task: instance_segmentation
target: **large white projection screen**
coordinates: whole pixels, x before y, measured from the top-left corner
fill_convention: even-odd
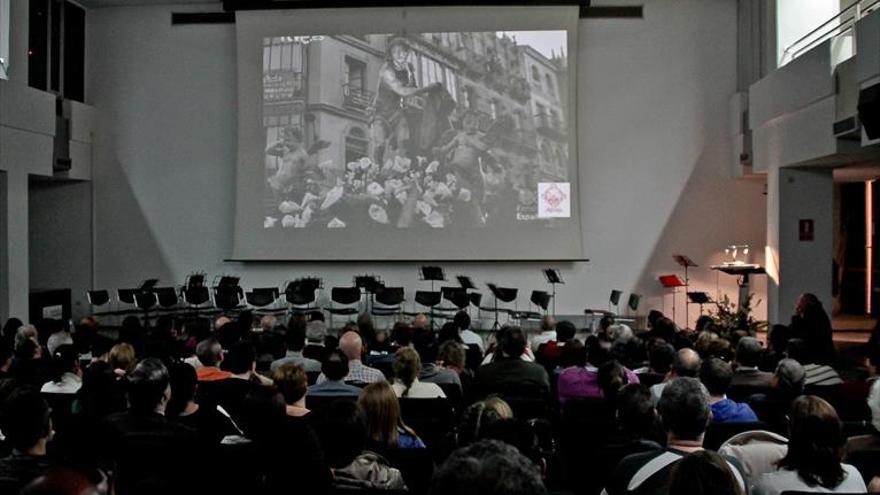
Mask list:
[[[583,260],[577,174],[575,96],[577,7],[422,7],[241,12],[237,13],[238,105],[239,128],[234,251],[233,260]]]

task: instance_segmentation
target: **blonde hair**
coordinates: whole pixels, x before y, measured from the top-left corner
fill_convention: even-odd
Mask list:
[[[392,388],[388,383],[383,381],[366,386],[357,401],[365,413],[368,436],[371,440],[381,445],[393,448],[397,447],[399,439],[399,428],[415,437],[415,432],[405,425],[401,417],[400,405]]]
[[[128,373],[132,371],[137,363],[134,347],[130,344],[126,343],[120,343],[115,345],[109,350],[108,361],[113,369],[120,369]]]
[[[393,363],[394,376],[403,383],[405,388],[401,396],[404,397],[408,396],[410,390],[417,378],[421,370],[421,360],[419,354],[413,349],[409,347],[402,347],[396,352],[395,359]]]

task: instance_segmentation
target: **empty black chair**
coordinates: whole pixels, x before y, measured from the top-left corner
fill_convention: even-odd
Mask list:
[[[91,307],[91,313],[96,316],[108,313],[107,309],[109,309],[110,295],[108,290],[87,290],[87,299]],[[95,309],[100,307],[108,306],[104,310],[95,312]]]
[[[361,297],[361,290],[357,287],[333,287],[331,290],[331,306],[323,309],[330,314],[330,326],[332,327],[333,315],[345,316],[356,315],[358,311],[357,305],[360,301]],[[343,307],[337,307],[333,304],[339,304]]]
[[[434,470],[434,463],[432,449],[382,449],[379,453],[394,467],[400,471],[410,493],[415,495],[427,493]]]
[[[760,421],[755,422],[732,422],[710,423],[706,431],[703,443],[704,448],[711,450],[717,450],[726,441],[737,434],[748,431],[765,430],[769,429],[767,423]]]
[[[244,297],[243,290],[240,286],[230,285],[219,285],[214,288],[214,301],[217,308],[225,311],[229,311],[240,308],[242,300]]]
[[[432,308],[439,304],[441,300],[441,292],[435,291],[417,291],[415,295],[415,302],[423,306]]]
[[[393,316],[401,314],[402,310],[402,304],[405,299],[404,287],[383,287],[377,287],[374,296],[375,302],[370,312],[376,316]]]
[[[320,371],[308,371],[306,372],[307,378],[307,383],[310,385],[314,385],[317,381],[317,380],[321,373]]]
[[[320,287],[320,280],[313,278],[305,278],[296,280],[287,284],[285,291],[285,300],[289,303],[291,312],[298,313],[320,310],[316,305],[317,291]]]
[[[357,396],[335,396],[313,395],[306,394],[306,407],[312,411],[318,411],[330,404],[336,401],[342,400],[343,401],[357,401]]]
[[[136,305],[135,299],[135,295],[140,289],[117,289],[117,300],[122,303],[132,306]]]
[[[542,398],[524,397],[508,395],[504,395],[503,398],[510,406],[514,414],[515,418],[527,420],[534,419],[551,419],[552,414],[547,399]]]
[[[176,307],[179,301],[177,289],[174,287],[158,287],[153,290],[157,298],[158,305],[167,310]]]
[[[210,300],[210,293],[207,287],[201,286],[195,286],[191,287],[188,287],[183,290],[183,297],[184,301],[190,309],[197,309],[207,304]]]
[[[266,288],[253,288],[252,290],[245,293],[245,301],[251,306],[255,308],[264,308],[273,304],[279,298],[279,289],[274,287],[270,287]]]
[[[464,404],[464,400],[462,388],[458,384],[452,383],[439,383],[438,385],[446,396],[446,400],[452,408],[455,415],[461,412]]]

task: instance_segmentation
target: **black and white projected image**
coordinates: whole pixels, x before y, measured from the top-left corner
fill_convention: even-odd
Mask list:
[[[542,222],[554,227],[559,220],[539,217],[538,184],[556,184],[546,196],[554,201],[564,197],[570,177],[568,107],[567,30],[512,31],[306,36],[263,38],[263,124],[266,140],[264,166],[264,229],[333,229],[510,228],[528,222]]]

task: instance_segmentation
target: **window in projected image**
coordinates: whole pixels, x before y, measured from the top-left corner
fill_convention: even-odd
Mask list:
[[[382,224],[399,228],[506,228],[527,223],[544,223],[550,226],[569,216],[570,179],[567,73],[566,30],[543,31],[465,32],[275,37],[263,39],[263,126],[265,134],[264,228],[332,228],[363,229]]]

